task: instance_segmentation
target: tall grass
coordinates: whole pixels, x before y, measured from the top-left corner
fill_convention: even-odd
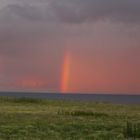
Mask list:
[[[137,138],[140,138],[140,123],[136,123],[128,122],[127,121],[126,126],[124,130],[124,136],[127,138],[135,138],[133,139]]]

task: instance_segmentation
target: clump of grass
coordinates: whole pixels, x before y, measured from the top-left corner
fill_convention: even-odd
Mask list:
[[[140,138],[140,123],[136,123],[128,122],[127,121],[126,126],[124,130],[124,136],[127,138],[135,138],[133,139],[137,138]]]
[[[44,100],[39,99],[29,98],[24,97],[22,98],[14,98],[13,101],[17,103],[40,103]]]
[[[20,98],[8,97],[0,97],[1,102],[2,102],[6,103],[4,102],[12,103],[40,103],[44,101],[42,99],[32,98],[28,98],[24,97]]]
[[[109,115],[101,112],[97,112],[87,111],[75,110],[77,111],[58,111],[58,115],[65,115],[78,116],[88,116],[101,117],[106,117]]]

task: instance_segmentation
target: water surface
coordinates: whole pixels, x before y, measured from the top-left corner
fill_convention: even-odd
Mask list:
[[[118,95],[102,94],[79,94],[81,93],[77,94],[69,94],[71,93],[67,94],[53,93],[47,93],[31,92],[0,92],[0,96],[13,97],[19,97],[36,98],[45,99],[62,100],[77,100],[86,101],[103,102],[115,103],[122,104],[140,104],[140,95]]]

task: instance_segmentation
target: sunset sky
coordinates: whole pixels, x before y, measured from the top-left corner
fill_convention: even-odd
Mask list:
[[[78,93],[99,93],[140,94],[140,0],[0,0],[0,91],[16,91],[20,90],[25,91],[36,91],[57,92],[68,93],[66,92]]]

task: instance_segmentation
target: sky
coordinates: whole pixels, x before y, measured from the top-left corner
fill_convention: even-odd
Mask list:
[[[140,0],[0,0],[0,90],[3,91],[7,90],[14,91],[40,91],[65,93],[69,92],[74,93],[87,93],[136,94],[140,94],[140,7]]]

